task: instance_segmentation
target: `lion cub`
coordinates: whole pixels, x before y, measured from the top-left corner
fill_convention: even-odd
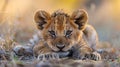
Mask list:
[[[92,26],[87,24],[88,20],[88,16],[86,11],[82,9],[80,9],[73,12],[72,15],[69,15],[62,10],[58,10],[54,12],[54,13],[50,15],[48,12],[40,10],[41,11],[36,12],[34,19],[36,23],[39,30],[40,30],[42,39],[38,45],[35,45],[33,49],[36,56],[40,55],[40,58],[43,58],[43,56],[45,56],[44,58],[48,59],[52,56],[57,54],[61,57],[65,57],[66,56],[70,57],[74,59],[85,59],[100,60],[101,58],[99,53],[95,52],[98,39],[97,34],[95,30]]]

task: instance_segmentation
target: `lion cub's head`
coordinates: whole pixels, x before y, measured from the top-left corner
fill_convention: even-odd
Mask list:
[[[36,12],[34,19],[37,24],[38,29],[39,29],[42,34],[42,36],[44,40],[53,51],[66,51],[70,50],[72,46],[76,45],[81,39],[82,34],[82,30],[84,30],[85,26],[87,23],[88,17],[86,11],[82,10],[84,9],[80,9],[78,10],[73,12],[72,15],[69,15],[61,10],[58,10],[54,12],[54,13],[50,15],[48,12],[40,10],[41,11]]]

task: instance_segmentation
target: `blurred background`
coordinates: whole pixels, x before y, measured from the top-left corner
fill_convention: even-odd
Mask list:
[[[19,43],[27,43],[32,36],[38,31],[36,27],[35,23],[33,19],[35,12],[39,10],[44,10],[50,12],[48,13],[53,13],[55,10],[60,9],[64,9],[66,12],[67,13],[71,14],[74,10],[80,9],[84,9],[88,12],[89,18],[89,24],[93,25],[97,31],[98,32],[99,40],[102,43],[108,44],[115,47],[119,48],[120,46],[120,0],[0,0],[0,40],[9,39],[13,40]]]

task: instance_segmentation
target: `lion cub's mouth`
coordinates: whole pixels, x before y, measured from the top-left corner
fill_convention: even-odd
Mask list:
[[[62,50],[56,51],[54,52],[58,54],[60,58],[69,57],[72,55],[72,50],[70,49],[71,50],[64,51]]]

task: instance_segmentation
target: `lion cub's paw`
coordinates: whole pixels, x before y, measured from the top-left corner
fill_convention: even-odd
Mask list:
[[[97,61],[102,59],[101,58],[101,57],[99,53],[95,52],[91,53],[93,54],[86,54],[83,59],[88,59]]]
[[[42,54],[38,55],[38,60],[48,60],[57,59],[64,58],[68,57],[69,53],[70,52],[58,52],[56,53],[50,53]]]
[[[42,54],[38,55],[38,58],[36,59],[41,60],[50,60],[55,59],[59,59],[59,54],[55,53],[45,53],[47,54]]]
[[[101,60],[101,57],[99,53],[95,52],[93,52],[93,53],[81,55],[80,54],[76,55],[73,56],[74,59],[79,60],[77,59],[84,60],[88,60],[86,59],[91,60],[95,60],[96,61]]]

